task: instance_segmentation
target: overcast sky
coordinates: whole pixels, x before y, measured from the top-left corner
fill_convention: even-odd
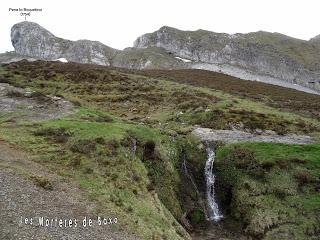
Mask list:
[[[112,47],[120,49],[131,46],[136,38],[145,33],[154,31],[165,25],[185,30],[192,30],[203,29],[217,32],[236,33],[244,33],[262,30],[273,32],[279,32],[294,37],[307,40],[319,34],[320,12],[320,0],[314,0],[197,0],[106,0],[54,0],[0,0],[1,9],[0,16],[0,52],[13,50],[10,39],[10,30],[12,25],[25,19],[17,13],[9,12],[9,8],[42,8],[44,12],[34,13],[26,20],[36,22],[57,36],[73,40],[84,39],[97,40]]]

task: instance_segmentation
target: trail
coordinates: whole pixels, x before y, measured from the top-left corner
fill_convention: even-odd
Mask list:
[[[117,231],[111,225],[99,226],[95,222],[97,215],[93,214],[94,204],[86,199],[86,192],[73,182],[68,179],[57,175],[50,172],[39,164],[32,161],[30,155],[17,147],[0,140],[0,239],[12,240],[21,239],[75,239],[79,240],[96,239],[137,239],[129,235],[124,231]],[[77,227],[57,227],[47,227],[39,226],[39,217],[54,219],[56,218],[64,220],[77,219]],[[47,190],[36,185],[34,181],[30,178],[30,175],[42,176],[52,184],[53,190]],[[94,223],[92,227],[82,227],[82,221],[84,217],[89,217],[93,219]],[[33,218],[33,224],[21,224],[21,218]],[[100,216],[103,217],[111,217],[109,216]]]

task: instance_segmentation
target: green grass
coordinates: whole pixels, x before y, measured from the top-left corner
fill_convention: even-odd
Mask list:
[[[251,150],[255,152],[256,157],[261,161],[275,161],[281,159],[286,159],[284,158],[290,159],[297,158],[305,160],[310,168],[320,168],[320,144],[310,144],[302,145],[286,144],[264,143],[243,143],[242,146],[246,147]]]
[[[225,91],[206,88],[203,84],[192,86],[149,76],[142,76],[136,73],[90,65],[39,62],[31,63],[22,62],[0,68],[0,76],[13,85],[31,89],[50,95],[60,95],[80,106],[76,113],[60,119],[38,122],[19,121],[19,113],[0,115],[0,138],[24,147],[31,152],[35,160],[62,176],[76,181],[88,191],[89,198],[97,204],[96,213],[110,211],[121,219],[118,227],[126,229],[146,239],[171,239],[188,238],[187,232],[177,222],[185,212],[195,207],[198,200],[195,191],[181,173],[181,151],[185,151],[190,172],[201,190],[204,183],[203,168],[206,157],[203,143],[188,134],[194,125],[219,129],[228,129],[241,122],[248,131],[271,129],[280,134],[289,133],[308,133],[319,137],[319,123],[316,109],[317,103],[308,105],[308,114],[304,114],[300,107],[305,103],[304,94],[299,95],[299,107],[290,109],[295,104],[290,99],[296,92],[282,90],[278,99],[278,88],[263,85],[265,95],[256,94],[254,89],[248,95],[242,94],[247,85],[237,82],[242,87],[241,94],[234,93],[235,89],[228,85]],[[233,218],[242,223],[247,234],[259,237],[264,236],[270,239],[282,234],[290,234],[298,239],[307,236],[315,236],[318,232],[319,192],[315,192],[320,176],[319,163],[320,149],[319,144],[307,145],[291,145],[268,143],[243,143],[232,145],[227,145],[218,149],[216,164],[218,187],[219,198],[225,203]],[[208,72],[187,75],[181,70],[181,78],[201,77],[204,84],[208,84]],[[155,144],[155,150],[148,156],[145,151],[147,141]],[[133,140],[135,140],[137,148],[133,153]],[[279,104],[288,97],[286,104]],[[269,100],[268,89],[272,93]],[[191,199],[191,205],[185,199]],[[270,103],[277,103],[272,107]]]
[[[161,134],[159,130],[121,120],[108,114],[88,108],[81,108],[77,113],[66,118],[34,123],[1,123],[0,138],[19,145],[32,152],[34,160],[46,166],[53,171],[63,176],[72,178],[88,191],[89,198],[97,203],[96,213],[110,213],[119,218],[119,228],[128,230],[146,239],[157,238],[177,239],[182,238],[188,238],[187,234],[174,218],[172,214],[178,217],[182,214],[181,206],[177,196],[177,190],[179,186],[179,175],[174,165],[176,154],[167,155],[168,152],[176,151],[167,136]],[[151,140],[156,142],[156,151],[161,151],[158,162],[149,161],[143,162],[141,157],[144,141]],[[138,142],[137,153],[132,153],[130,146],[123,142],[129,136],[136,138]],[[82,152],[73,150],[72,146],[77,145],[79,149],[88,147],[80,144],[95,144],[94,151]],[[88,116],[106,116],[112,117],[108,122],[97,122],[88,120]],[[68,132],[67,142],[61,143],[57,135]],[[149,190],[150,184],[154,184],[154,190]],[[160,176],[158,170],[162,170]],[[95,140],[100,138],[104,140]]]
[[[249,234],[258,237],[263,237],[266,239],[283,239],[283,233],[286,237],[291,236],[296,239],[316,239],[320,230],[320,220],[319,216],[320,210],[320,195],[319,191],[320,177],[320,144],[300,145],[293,145],[270,143],[251,143],[248,142],[224,146],[217,151],[216,166],[217,178],[225,185],[224,193],[221,193],[221,198],[230,201],[230,206],[231,215],[242,223],[245,231]]]
[[[125,73],[116,70],[102,69],[96,66],[86,66],[78,64],[61,65],[53,63],[39,63],[35,65],[20,63],[19,68],[11,66],[1,67],[0,76],[7,76],[7,80],[16,86],[29,87],[36,91],[52,95],[61,95],[70,100],[103,111],[107,111],[119,117],[138,122],[143,122],[153,127],[160,128],[165,131],[172,131],[184,133],[190,132],[192,126],[196,124],[205,127],[210,127],[218,129],[228,129],[233,125],[243,123],[245,128],[253,131],[257,128],[273,130],[281,134],[289,132],[313,133],[319,132],[320,125],[318,120],[280,109],[275,108],[258,101],[235,96],[224,92],[204,87],[191,86],[162,79],[156,79],[131,73]],[[189,74],[182,72],[180,78]],[[201,79],[208,75],[199,74]],[[221,114],[215,114],[217,110]],[[33,80],[26,81],[25,78]]]

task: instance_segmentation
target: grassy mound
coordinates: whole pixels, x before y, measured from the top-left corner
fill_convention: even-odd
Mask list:
[[[316,144],[312,145],[291,145],[268,143],[243,143],[223,147],[218,150],[216,164],[217,178],[225,190],[221,195],[222,202],[229,202],[230,206],[228,210],[232,217],[241,222],[244,230],[248,234],[259,238],[268,239],[316,239],[320,232],[320,145]]]

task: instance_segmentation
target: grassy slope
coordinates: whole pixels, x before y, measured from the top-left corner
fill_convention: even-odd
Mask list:
[[[216,167],[219,181],[223,183],[226,189],[229,189],[228,196],[227,194],[221,197],[231,201],[231,215],[243,224],[246,232],[257,237],[264,237],[268,239],[316,239],[320,232],[320,192],[320,148],[319,144],[309,145],[291,145],[268,143],[241,143],[220,148],[217,153]]]
[[[138,69],[143,67],[147,69],[150,68],[164,69],[173,68],[182,68],[186,65],[182,61],[174,58],[164,50],[159,48],[151,47],[141,49],[135,48],[127,48],[122,51],[115,56],[112,60],[112,66],[117,66]]]
[[[318,61],[319,63],[319,58],[317,53],[320,51],[320,47],[307,41],[297,39],[290,37],[277,33],[272,33],[260,31],[260,32],[251,33],[247,34],[247,41],[255,43],[261,43],[270,45],[274,47],[277,51],[289,56],[294,59],[299,63],[304,65],[309,69],[313,70],[317,70],[319,66]]]
[[[241,98],[244,98],[263,103],[269,106],[282,109],[288,112],[295,112],[300,114],[313,116],[319,119],[320,99],[319,95],[310,94],[291,89],[254,81],[241,81],[237,78],[220,73],[218,73],[202,70],[173,70],[169,71],[157,70],[148,70],[144,71],[135,71],[136,74],[139,74],[154,78],[166,79],[180,83],[192,85],[198,87],[207,87],[237,96]]]
[[[128,119],[142,121],[153,126],[160,126],[164,130],[186,131],[195,124],[218,129],[227,129],[242,122],[245,128],[253,130],[257,128],[274,130],[280,133],[293,132],[317,132],[319,128],[318,113],[320,96],[288,90],[274,86],[258,83],[248,85],[247,81],[236,80],[228,81],[222,78],[219,84],[219,77],[212,73],[213,79],[209,72],[204,71],[199,74],[197,70],[181,72],[176,76],[174,71],[169,71],[163,78],[173,77],[173,81],[180,81],[184,76],[187,84],[195,84],[195,87],[164,80],[141,76],[142,72],[132,74],[93,65],[67,64],[44,62],[28,63],[22,62],[18,65],[12,64],[2,70],[5,78],[10,80],[16,86],[29,87],[47,94],[56,94],[75,100]],[[215,89],[220,83],[221,86],[230,85],[239,88],[239,93],[248,92],[249,100],[243,98],[244,95],[237,97],[223,92],[202,87],[206,79],[209,86]],[[278,108],[280,103],[285,106],[280,110],[266,105],[257,101],[250,101],[258,98],[267,99],[267,104],[274,103]],[[286,108],[292,108],[296,113],[282,111]],[[230,91],[225,86],[222,90],[234,94],[234,91]],[[258,92],[259,86],[264,90],[263,94]]]
[[[75,103],[83,106],[78,114],[65,119],[49,121],[39,124],[21,123],[17,125],[14,121],[14,116],[2,115],[0,120],[1,126],[0,137],[24,146],[32,151],[42,163],[63,175],[71,177],[79,182],[91,192],[91,197],[100,204],[99,212],[106,208],[113,209],[132,230],[145,238],[165,236],[170,239],[180,236],[186,237],[185,233],[172,217],[180,218],[184,210],[183,202],[179,195],[181,190],[181,180],[179,176],[179,142],[172,144],[172,138],[178,134],[188,134],[194,124],[220,129],[228,129],[231,125],[242,122],[247,129],[272,129],[279,133],[294,132],[305,132],[319,136],[319,127],[317,101],[308,102],[306,98],[318,100],[318,96],[299,93],[296,98],[296,102],[292,102],[296,92],[262,84],[263,93],[256,92],[260,85],[246,89],[247,82],[233,79],[231,83],[234,87],[224,85],[213,73],[215,86],[209,84],[211,89],[203,87],[208,73],[199,77],[198,72],[179,72],[179,78],[170,79],[166,74],[162,76],[152,75],[158,79],[142,76],[143,72],[127,71],[88,65],[41,62],[28,63],[22,62],[0,68],[0,79],[22,87],[28,87],[46,94],[61,95]],[[205,159],[203,155],[195,152],[202,150],[192,146],[195,141],[187,137],[190,164],[195,168],[194,172],[201,177]],[[155,158],[142,162],[143,145],[149,140],[156,142]],[[65,143],[56,143],[57,134],[52,129],[62,129],[71,134]],[[138,151],[132,155],[130,142],[134,138],[138,143]],[[258,148],[259,144],[251,147],[266,155],[271,151],[267,148]],[[114,115],[112,122],[102,122],[107,112]],[[95,145],[94,150],[87,155],[81,148],[89,148]],[[289,157],[293,150],[289,148],[284,157]],[[192,76],[201,82],[200,86],[197,81],[191,82]],[[169,81],[167,79],[190,84],[194,86]],[[285,184],[285,179],[275,178],[281,183]],[[314,157],[305,160],[319,161]],[[241,197],[239,204],[246,204]],[[253,229],[249,234],[258,234]],[[42,134],[35,136],[34,131]],[[264,200],[269,196],[261,195]],[[139,222],[132,222],[133,217]],[[182,81],[183,75],[187,82]],[[99,137],[104,139],[101,144]],[[239,93],[234,92],[239,87]],[[259,96],[264,100],[259,102]]]
[[[128,227],[130,231],[146,239],[153,239],[163,238],[172,239],[187,238],[187,234],[174,218],[172,214],[179,216],[182,210],[175,191],[175,184],[180,184],[174,176],[179,176],[173,164],[176,160],[177,154],[166,136],[162,135],[159,131],[143,126],[112,118],[104,113],[86,108],[81,108],[78,113],[66,118],[38,123],[18,123],[6,122],[1,124],[0,133],[0,138],[21,145],[30,151],[36,156],[35,161],[47,166],[52,170],[63,176],[76,180],[84,188],[88,190],[90,198],[98,203],[98,209],[94,209],[99,213],[111,213],[119,219],[120,227]],[[156,151],[161,153],[157,161],[147,159],[142,162],[141,157],[143,144],[148,140],[156,141]],[[154,183],[151,169],[157,166],[161,166],[164,178],[173,181],[162,183],[167,184],[165,189],[161,189],[162,194],[157,194],[159,185]],[[133,154],[129,140],[134,137],[138,141],[137,152]],[[163,204],[163,202],[170,208],[171,214]],[[162,199],[169,195],[170,199]],[[100,120],[106,118],[106,122]]]

